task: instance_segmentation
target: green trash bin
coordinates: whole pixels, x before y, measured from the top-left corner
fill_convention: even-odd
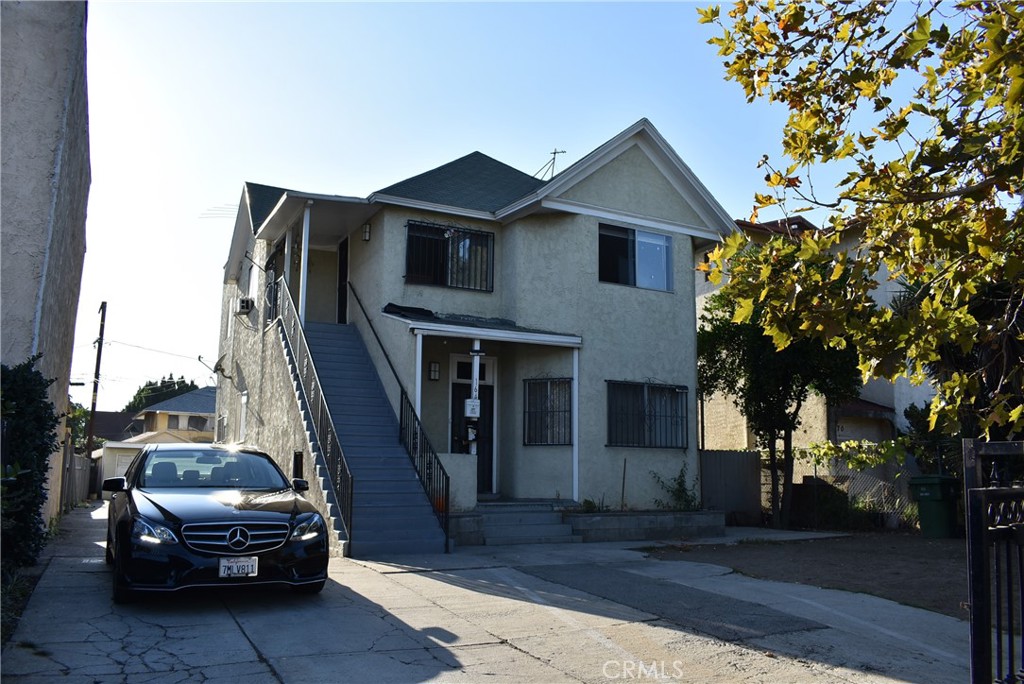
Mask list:
[[[910,496],[918,505],[920,523],[922,535],[927,538],[950,538],[956,535],[957,481],[955,477],[943,475],[923,475],[912,477],[909,482]]]

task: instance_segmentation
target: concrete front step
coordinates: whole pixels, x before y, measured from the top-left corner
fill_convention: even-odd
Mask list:
[[[562,518],[561,513],[550,510],[539,510],[535,511],[504,512],[500,513],[487,512],[483,516],[483,523],[485,528],[521,525],[526,526],[549,524],[562,524]]]
[[[553,544],[576,543],[582,542],[582,537],[578,535],[564,536],[560,535],[552,537],[535,536],[513,537],[496,537],[485,536],[484,545],[491,546],[521,545],[528,544]]]
[[[477,510],[481,517],[483,540],[484,545],[498,545],[544,543],[569,543],[582,541],[581,537],[573,534],[572,526],[562,522],[562,515],[551,502],[478,503]]]

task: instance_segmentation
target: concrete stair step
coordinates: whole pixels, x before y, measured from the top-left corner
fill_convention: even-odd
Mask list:
[[[515,525],[528,526],[548,524],[562,524],[562,518],[561,513],[550,510],[546,511],[535,511],[507,512],[499,513],[489,512],[482,514],[484,527],[495,526],[511,526]]]
[[[526,544],[551,544],[582,543],[582,536],[578,535],[563,536],[562,535],[551,537],[530,537],[526,536],[520,537],[485,537],[484,545],[491,546],[521,545]]]

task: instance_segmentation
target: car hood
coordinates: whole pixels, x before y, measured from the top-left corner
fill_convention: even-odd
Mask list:
[[[288,489],[273,491],[241,491],[233,489],[185,489],[149,490],[137,489],[132,492],[132,500],[138,513],[150,519],[177,523],[188,522],[226,520],[244,515],[248,518],[277,518],[315,511],[315,507],[294,490]]]

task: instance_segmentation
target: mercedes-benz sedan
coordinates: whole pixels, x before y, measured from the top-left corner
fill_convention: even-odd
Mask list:
[[[104,479],[103,490],[112,493],[109,507],[106,560],[113,570],[113,597],[116,603],[129,600],[137,592],[167,592],[189,587],[227,587],[275,584],[287,585],[303,593],[318,593],[326,584],[328,556],[327,525],[313,505],[302,496],[309,483],[298,478],[290,482],[270,456],[257,450],[210,444],[153,444],[145,446],[128,467],[125,476]]]

